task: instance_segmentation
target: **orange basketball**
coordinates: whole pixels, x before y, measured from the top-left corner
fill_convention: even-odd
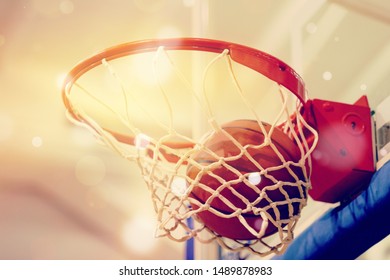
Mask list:
[[[260,166],[264,169],[281,165],[282,161],[270,144],[261,148],[255,147],[264,143],[265,137],[256,121],[248,120],[236,120],[222,126],[223,131],[215,132],[207,137],[204,146],[208,149],[203,149],[191,158],[198,164],[189,164],[187,171],[188,177],[196,182],[192,187],[190,197],[202,203],[208,202],[212,208],[224,214],[231,214],[237,209],[248,210],[248,202],[258,209],[262,209],[270,205],[273,206],[266,211],[274,220],[278,211],[280,215],[280,220],[286,219],[299,214],[301,207],[300,202],[294,202],[291,209],[285,204],[275,206],[271,203],[286,200],[286,194],[291,199],[295,198],[306,199],[306,191],[300,191],[298,186],[282,185],[283,191],[277,186],[277,182],[297,182],[296,178],[284,166],[272,171],[263,172]],[[198,217],[209,229],[222,236],[238,240],[246,240],[257,239],[239,220],[236,216],[227,218],[218,216],[209,210],[205,210],[198,213]],[[294,142],[278,128],[275,127],[270,140],[286,161],[298,162],[300,158],[300,151]],[[242,215],[247,223],[258,232],[261,228],[263,220],[259,214],[247,210]],[[270,235],[276,232],[278,228],[270,220],[264,236]],[[301,168],[289,166],[300,180],[305,180]],[[269,131],[271,127],[269,124],[263,123],[265,130]],[[247,154],[243,153],[234,141],[239,143]],[[196,203],[192,203],[193,210],[200,208]],[[215,197],[211,196],[217,189],[220,193]],[[261,193],[266,196],[259,200]],[[285,223],[279,225],[285,227]],[[226,200],[232,204],[226,203]]]

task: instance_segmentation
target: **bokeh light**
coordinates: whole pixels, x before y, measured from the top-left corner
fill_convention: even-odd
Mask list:
[[[308,23],[306,26],[306,30],[309,34],[313,34],[316,33],[318,28],[316,24],[312,22]]]
[[[185,195],[187,188],[187,183],[185,178],[176,176],[172,181],[171,185],[171,189],[174,194],[180,197],[184,195]]]
[[[157,243],[157,239],[154,237],[155,227],[152,222],[153,218],[146,215],[137,215],[132,218],[127,222],[123,225],[122,236],[124,242],[127,247],[132,251],[139,254],[143,255],[147,254],[154,249]]]
[[[73,13],[74,9],[74,5],[72,1],[66,0],[64,1],[62,1],[59,6],[60,12],[64,14],[69,14]]]
[[[12,136],[14,129],[14,122],[12,118],[8,114],[0,112],[0,141],[4,141],[8,140]]]
[[[259,172],[253,172],[248,175],[248,180],[251,184],[256,185],[258,185],[261,181],[261,176]]]
[[[42,147],[43,143],[43,139],[39,136],[36,136],[32,138],[32,142],[31,142],[33,147],[38,148]]]
[[[329,71],[325,71],[322,76],[325,81],[330,81],[333,77],[332,73]]]

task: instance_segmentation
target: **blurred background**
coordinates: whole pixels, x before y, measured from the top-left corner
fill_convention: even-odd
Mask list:
[[[152,38],[200,36],[247,45],[267,52],[281,59],[294,68],[305,80],[310,97],[352,103],[364,94],[368,96],[371,107],[375,108],[390,93],[390,2],[386,0],[243,0],[119,0],[103,1],[81,0],[0,0],[0,259],[184,259],[184,244],[154,238],[155,218],[149,194],[136,166],[126,161],[97,143],[88,132],[74,126],[66,118],[61,96],[61,83],[66,73],[79,61],[102,49],[124,42]],[[390,241],[386,239],[361,256],[362,259],[390,259]]]

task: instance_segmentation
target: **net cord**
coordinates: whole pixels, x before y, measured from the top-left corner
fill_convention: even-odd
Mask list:
[[[287,106],[290,95],[280,84],[278,90],[282,103],[282,108],[273,122],[270,129],[266,130],[260,117],[253,106],[246,97],[238,81],[234,71],[231,58],[227,49],[212,59],[205,68],[203,76],[203,91],[200,96],[174,63],[164,47],[158,47],[153,62],[153,71],[158,83],[159,90],[169,111],[169,125],[162,123],[141,107],[155,122],[159,126],[169,133],[157,140],[147,136],[147,143],[142,149],[134,143],[122,143],[109,131],[103,128],[79,106],[73,102],[69,89],[65,92],[71,106],[72,114],[68,113],[68,118],[74,123],[87,128],[102,142],[123,157],[137,162],[150,190],[159,223],[156,236],[165,236],[177,241],[184,241],[194,237],[200,238],[198,233],[204,231],[209,233],[208,237],[199,241],[206,243],[216,240],[223,247],[232,251],[241,251],[246,250],[253,254],[265,256],[271,253],[279,253],[284,251],[286,246],[293,238],[293,230],[300,215],[290,215],[289,220],[280,220],[279,206],[284,204],[288,205],[290,214],[293,214],[292,203],[299,203],[301,210],[306,204],[306,199],[290,199],[283,186],[297,187],[302,197],[307,196],[307,190],[310,186],[311,161],[310,156],[316,146],[318,136],[316,131],[308,125],[299,112],[301,104],[297,103],[295,124],[290,118],[291,114]],[[207,114],[210,125],[215,131],[222,132],[233,144],[241,150],[240,154],[229,158],[219,158],[215,152],[207,148],[202,142],[198,143],[189,137],[178,133],[174,128],[173,121],[173,110],[163,83],[159,77],[158,62],[162,55],[166,57],[179,80],[188,88],[191,94]],[[224,130],[214,117],[205,85],[205,80],[209,71],[215,63],[221,59],[225,61],[232,81],[238,94],[253,115],[265,137],[265,142],[260,145],[241,145],[237,140]],[[247,241],[233,240],[220,236],[206,227],[196,218],[197,213],[208,211],[219,217],[226,218],[236,217],[241,223],[252,235],[258,237],[253,241]],[[137,99],[130,89],[126,88],[122,80],[108,61],[104,59],[100,61],[120,86],[123,97],[125,109],[125,117],[77,82],[75,84],[83,93],[115,115],[119,121],[127,127],[132,135],[138,136],[143,135],[141,130],[135,126],[131,119],[128,104],[130,95],[137,103]],[[285,197],[285,201],[276,203],[270,200],[264,192],[260,192],[252,182],[239,171],[227,163],[245,155],[258,168],[259,172],[275,183],[267,189],[279,189]],[[286,115],[285,127],[292,138],[296,142],[301,154],[300,162],[287,161],[272,142],[272,135],[277,124]],[[283,165],[265,169],[248,153],[248,148],[255,148],[260,149],[265,146],[270,146],[281,161]],[[206,168],[191,158],[194,153],[201,150],[205,151],[218,160]],[[232,185],[243,182],[251,189],[259,193],[259,197],[252,202],[234,189]],[[267,173],[282,168],[286,169],[297,182],[279,182]],[[262,238],[270,222],[277,225],[278,231],[276,235],[279,240],[274,244],[270,245]],[[223,178],[212,173],[213,166],[223,166],[238,176],[234,181],[227,181]],[[197,166],[202,170],[199,176],[193,181],[186,175],[181,173],[181,168],[188,163]],[[190,191],[197,185],[212,195],[203,203],[189,196]],[[175,149],[166,144],[173,136],[178,137],[192,144],[189,149],[181,150]],[[260,229],[255,229],[249,225],[243,214],[252,212],[261,217],[263,221]],[[216,190],[200,183],[201,174],[207,173],[221,183]],[[247,206],[242,209],[237,207],[220,193],[227,188]],[[189,186],[184,192],[178,195],[172,191],[171,187],[177,178],[181,178],[188,182]],[[210,204],[217,198],[224,202],[232,211],[227,214],[215,209]],[[291,167],[293,166],[302,168],[305,180],[300,180]],[[176,162],[169,164],[161,150],[178,158]],[[309,131],[314,137],[314,143],[310,144],[306,141],[305,130]],[[255,207],[263,198],[271,202],[268,206],[260,208]],[[187,224],[186,219],[194,217],[197,221],[191,229]],[[275,218],[266,211],[273,209]],[[191,209],[190,204],[197,205],[199,209]]]

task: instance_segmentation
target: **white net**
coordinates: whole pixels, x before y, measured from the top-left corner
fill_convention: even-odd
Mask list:
[[[102,59],[100,66],[91,69],[73,84],[66,87],[66,97],[69,103],[69,118],[77,124],[88,128],[106,145],[127,159],[137,163],[151,194],[158,221],[156,236],[164,236],[177,241],[185,241],[193,237],[204,243],[216,241],[224,248],[236,252],[248,251],[261,256],[282,252],[293,238],[293,232],[306,201],[310,182],[310,155],[316,144],[317,135],[301,115],[302,106],[287,89],[274,83],[270,91],[276,102],[268,102],[258,91],[248,90],[244,83],[253,83],[251,76],[262,76],[257,73],[241,74],[242,65],[235,65],[227,49],[219,54],[207,54],[206,62],[202,67],[197,55],[186,59],[180,51],[169,52],[161,46],[156,52],[111,60]],[[261,106],[268,107],[274,113],[265,122],[265,111]],[[194,68],[203,68],[203,74],[195,73]],[[261,86],[266,78],[262,77]],[[196,128],[200,124],[201,132]],[[244,110],[245,116],[239,115]],[[173,53],[178,53],[178,59]]]

